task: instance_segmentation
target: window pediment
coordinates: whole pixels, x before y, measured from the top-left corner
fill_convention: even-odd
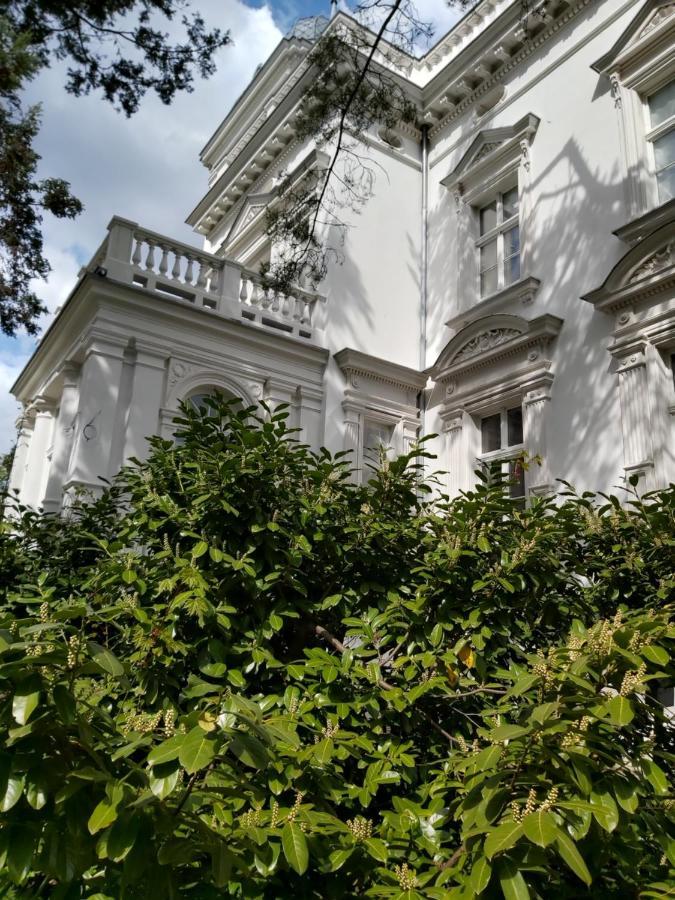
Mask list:
[[[675,27],[675,2],[671,0],[648,0],[641,9],[608,53],[595,62],[591,67],[599,73],[608,74],[615,72],[624,72],[634,67],[646,55],[652,55],[657,48]],[[665,47],[666,53],[672,53],[672,43],[669,48]]]
[[[242,203],[234,221],[223,243],[225,247],[231,243],[256,219],[261,215],[272,200],[274,195],[270,193],[251,195],[245,198]]]
[[[493,364],[536,344],[540,345],[548,343],[560,332],[563,321],[557,317],[547,314],[528,321],[519,316],[505,314],[484,317],[461,329],[448,343],[429,373],[436,381],[443,381],[468,370]]]
[[[664,293],[675,289],[675,238],[673,234],[673,221],[669,221],[644,238],[624,255],[614,267],[601,287],[584,295],[582,299],[593,304],[599,310],[611,313],[622,307],[650,298],[655,298]]]
[[[456,166],[441,182],[445,187],[471,193],[473,189],[484,184],[487,177],[492,177],[518,165],[522,152],[521,142],[526,141],[529,146],[539,126],[540,119],[532,114],[528,114],[512,126],[481,131],[473,141]]]

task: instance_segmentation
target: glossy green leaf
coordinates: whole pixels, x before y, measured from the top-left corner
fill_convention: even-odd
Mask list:
[[[247,766],[256,769],[260,769],[265,768],[269,760],[269,755],[263,744],[254,736],[239,731],[232,739],[228,748],[239,760]]]
[[[117,804],[113,804],[107,799],[100,801],[93,811],[88,821],[87,826],[90,834],[94,834],[112,824],[117,819]]]
[[[469,886],[475,895],[480,895],[485,889],[488,886],[492,872],[492,868],[488,860],[484,857],[480,857],[473,866],[467,882],[468,888]]]
[[[571,838],[560,829],[559,829],[556,841],[556,847],[559,854],[564,861],[577,877],[587,885],[591,884],[592,878],[584,860]]]
[[[547,847],[555,841],[558,830],[554,819],[551,813],[545,810],[539,810],[524,817],[522,823],[525,836],[531,841],[541,847]]]
[[[505,851],[513,847],[523,834],[523,824],[510,820],[499,825],[487,835],[484,847],[485,856],[490,860],[497,854]]]
[[[612,795],[608,791],[599,792],[591,792],[590,800],[594,817],[600,826],[605,830],[609,832],[614,831],[618,824],[619,820],[619,812],[615,801]]]
[[[152,766],[162,764],[177,759],[187,736],[179,733],[160,744],[151,751],[148,756],[148,763]]]
[[[185,735],[178,751],[178,759],[188,774],[192,774],[206,767],[214,757],[216,749],[216,742],[211,732],[205,732],[201,727],[197,726]]]
[[[385,863],[388,858],[388,852],[387,847],[384,841],[376,838],[369,838],[364,841],[363,844],[369,855],[380,862]]]
[[[628,725],[633,720],[635,713],[630,699],[622,696],[615,696],[608,701],[605,705],[609,720],[613,725],[622,726]]]
[[[282,846],[285,857],[288,863],[299,875],[303,875],[307,869],[309,860],[309,854],[305,835],[298,825],[293,822],[290,822],[285,824],[282,831]]]
[[[38,705],[40,697],[40,683],[38,678],[29,678],[18,686],[15,692],[12,702],[12,714],[15,720],[21,725],[25,725]]]
[[[18,775],[10,775],[6,781],[4,793],[0,800],[0,812],[7,812],[14,807],[19,800],[22,794],[24,785],[24,780],[22,776]]]
[[[513,861],[504,859],[500,861],[497,866],[497,875],[505,900],[529,900],[530,896],[528,888],[522,874]]]
[[[89,641],[87,644],[88,651],[92,658],[101,669],[107,673],[115,677],[121,677],[124,673],[124,667],[113,653],[108,649],[93,641]]]
[[[647,759],[643,759],[641,765],[646,778],[652,786],[655,792],[659,795],[663,795],[668,794],[670,789],[668,779],[664,771],[653,760]]]

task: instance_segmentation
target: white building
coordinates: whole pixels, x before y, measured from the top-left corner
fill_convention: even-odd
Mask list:
[[[346,237],[343,264],[332,266],[319,294],[298,290],[288,297],[266,296],[257,283],[258,263],[274,254],[265,233],[265,207],[274,199],[281,174],[325,167],[325,152],[295,138],[294,122],[305,85],[313,76],[306,57],[318,33],[349,21],[341,12],[331,20],[303,20],[278,46],[201,152],[210,186],[187,220],[204,239],[203,252],[126,220],[113,217],[108,233],[12,390],[25,407],[11,482],[24,502],[56,512],[76,486],[94,490],[130,456],[143,457],[147,433],[169,434],[179,401],[215,388],[248,401],[290,402],[293,418],[311,445],[353,449],[357,466],[378,439],[401,451],[420,433],[438,432],[435,448],[452,493],[470,486],[479,461],[509,464],[527,492],[549,491],[561,477],[584,489],[610,490],[637,472],[645,489],[675,481],[675,2],[664,0],[555,0],[523,21],[521,0],[483,0],[419,60],[398,53],[395,71],[419,109],[418,126],[364,135],[376,177],[373,196]],[[517,461],[524,453],[541,458],[522,474]]]

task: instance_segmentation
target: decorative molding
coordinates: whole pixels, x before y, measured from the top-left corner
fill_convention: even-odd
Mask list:
[[[629,279],[629,283],[634,283],[646,278],[675,265],[675,240],[672,240],[666,247],[652,255],[635,270]]]
[[[456,118],[462,114],[491,89],[502,82],[505,76],[535,52],[553,35],[563,27],[591,2],[591,0],[578,0],[577,4],[571,2],[551,24],[542,28],[533,35],[526,34],[517,39],[514,31],[513,36],[520,45],[515,51],[492,75],[487,81],[483,82],[474,89],[465,97],[436,124],[429,134],[434,137],[444,129]],[[502,33],[498,40],[498,45],[495,50],[500,50],[506,36]],[[444,89],[444,95],[453,90],[454,84]],[[484,51],[488,56],[491,51],[489,47]]]
[[[473,140],[453,170],[440,183],[451,190],[459,189],[470,196],[483,189],[487,178],[499,176],[522,163],[529,169],[529,147],[536,134],[540,120],[535,114],[529,113],[509,127],[503,127],[481,131]]]
[[[511,328],[498,328],[488,330],[481,333],[470,340],[458,351],[451,362],[452,363],[460,362],[478,355],[490,350],[516,337],[520,336],[522,332]]]
[[[498,361],[533,347],[542,348],[558,335],[563,325],[563,320],[549,313],[530,320],[514,315],[498,314],[480,318],[458,331],[448,343],[428,373],[434,380],[446,383],[472,370],[493,365]],[[463,355],[462,351],[468,346],[470,351]]]
[[[623,307],[650,302],[656,297],[670,291],[675,283],[675,240],[673,236],[673,227],[675,223],[675,204],[670,205],[670,216],[664,221],[659,217],[661,224],[656,230],[633,245],[615,265],[601,286],[580,298],[590,303],[597,309],[613,314]]]
[[[540,280],[531,276],[524,276],[518,281],[472,305],[470,309],[460,312],[445,322],[446,327],[456,331],[487,315],[492,315],[505,312],[515,304],[527,306],[533,303],[541,284]]]
[[[592,65],[593,70],[601,74],[611,75],[624,70],[632,62],[633,58],[642,55],[646,45],[657,39],[657,33],[675,23],[675,3],[664,0],[647,0],[610,50]]]
[[[425,387],[428,379],[426,373],[348,348],[345,348],[334,355],[335,360],[352,387],[359,388],[359,377],[391,385],[405,391],[413,391],[417,393]]]

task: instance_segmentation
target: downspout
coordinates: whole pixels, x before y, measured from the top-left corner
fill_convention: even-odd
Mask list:
[[[424,124],[421,128],[422,199],[421,206],[421,261],[420,284],[420,327],[419,368],[422,373],[426,367],[427,343],[427,278],[428,256],[428,229],[427,225],[428,213],[428,136],[429,124]],[[425,430],[426,393],[423,388],[418,395],[418,404],[420,415],[420,435],[424,436]]]

